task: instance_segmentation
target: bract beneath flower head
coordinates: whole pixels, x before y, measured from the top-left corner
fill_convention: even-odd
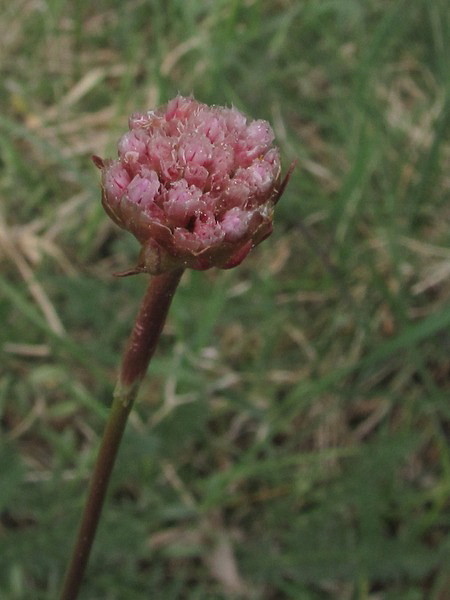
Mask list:
[[[94,162],[102,171],[103,207],[115,223],[134,234],[142,246],[139,262],[133,272],[161,273],[175,268],[186,267],[203,270],[211,267],[230,268],[240,263],[252,248],[271,233],[273,208],[285,187],[287,178],[281,183],[279,151],[272,145],[274,137],[272,129],[265,120],[249,121],[238,109],[204,105],[191,97],[177,96],[166,105],[147,113],[135,113],[129,120],[129,130],[118,142],[118,159],[104,160],[94,156]]]

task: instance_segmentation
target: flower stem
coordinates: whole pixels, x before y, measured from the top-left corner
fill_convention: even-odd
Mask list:
[[[91,480],[87,498],[72,556],[65,575],[60,600],[76,600],[94,539],[110,477],[128,417],[139,388],[157,344],[174,294],[182,274],[184,270],[180,269],[152,277],[141,305],[124,353],[108,421],[107,421]]]

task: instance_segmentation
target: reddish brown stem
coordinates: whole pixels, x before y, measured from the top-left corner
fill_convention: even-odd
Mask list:
[[[155,349],[166,318],[169,307],[183,271],[178,270],[153,277],[143,300],[124,353],[110,414],[105,429],[91,480],[87,498],[72,556],[65,575],[60,600],[76,600],[94,539],[110,477],[126,423],[139,387]]]

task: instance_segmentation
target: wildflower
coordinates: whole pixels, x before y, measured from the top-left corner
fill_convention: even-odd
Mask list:
[[[62,586],[60,600],[76,600],[90,554],[112,470],[128,418],[143,378],[157,345],[172,299],[185,267],[203,270],[214,266],[229,268],[238,265],[252,248],[271,233],[273,208],[283,192],[294,165],[280,183],[280,162],[278,150],[272,146],[274,135],[268,123],[261,120],[248,122],[246,117],[235,109],[209,107],[190,98],[178,96],[161,109],[131,116],[129,123],[129,131],[119,140],[117,160],[109,160],[93,157],[94,162],[102,172],[103,206],[115,223],[134,234],[143,247],[137,266],[122,275],[143,272],[155,275],[151,278],[123,355],[112,405],[93,472],[75,543]]]
[[[288,180],[280,181],[280,161],[278,149],[273,146],[274,134],[269,124],[264,120],[249,121],[238,109],[204,105],[191,97],[178,96],[157,110],[132,115],[129,121],[129,131],[118,142],[118,160],[104,160],[94,156],[94,163],[102,170],[103,207],[116,224],[134,234],[142,246],[137,267],[123,274],[146,272],[155,274],[186,267],[202,270],[212,267],[230,268],[239,264],[251,249],[271,234],[273,209]]]

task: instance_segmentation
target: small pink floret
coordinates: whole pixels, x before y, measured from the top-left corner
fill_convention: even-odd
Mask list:
[[[234,242],[242,239],[245,235],[252,213],[242,210],[237,207],[235,207],[226,212],[221,222],[221,228],[227,241]]]
[[[105,192],[113,203],[118,200],[124,195],[131,180],[130,175],[124,166],[120,162],[116,162],[111,165],[106,167],[104,171],[104,186]]]
[[[154,171],[147,171],[146,173],[144,170],[142,175],[136,175],[128,186],[127,191],[128,200],[132,203],[141,205],[143,209],[147,208],[154,202],[155,198],[158,193],[160,185],[159,179]]]
[[[190,222],[194,222],[204,208],[201,191],[195,185],[189,186],[185,180],[181,179],[180,181],[176,182],[168,192],[167,199],[164,204],[165,212],[170,223],[174,227],[188,227]]]

